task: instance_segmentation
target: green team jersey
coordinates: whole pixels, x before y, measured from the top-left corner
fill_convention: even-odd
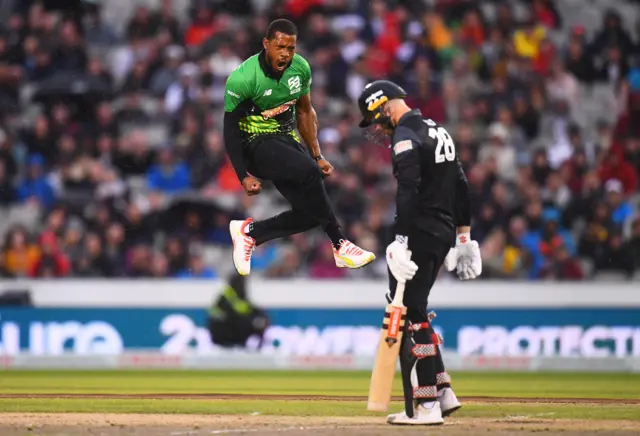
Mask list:
[[[231,73],[227,80],[225,88],[225,112],[240,110],[244,113],[239,122],[239,129],[249,141],[260,135],[269,134],[277,134],[290,135],[299,140],[294,128],[296,124],[296,104],[299,99],[310,92],[311,78],[311,69],[308,63],[302,56],[295,54],[289,66],[285,69],[280,78],[275,75],[261,53],[250,57]]]

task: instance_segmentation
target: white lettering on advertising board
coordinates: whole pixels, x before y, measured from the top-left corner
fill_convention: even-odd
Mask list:
[[[458,331],[458,352],[463,356],[475,354],[489,356],[570,357],[579,356],[592,358],[605,357],[635,357],[640,356],[640,328],[628,326],[595,326],[585,329],[579,326],[557,327],[553,326],[543,327],[520,326],[510,330],[501,326],[488,326],[484,328],[475,326],[465,326]]]

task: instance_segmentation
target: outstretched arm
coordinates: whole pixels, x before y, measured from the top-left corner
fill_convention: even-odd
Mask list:
[[[307,147],[314,158],[320,156],[321,152],[317,135],[318,134],[317,129],[318,125],[316,112],[311,102],[310,94],[308,93],[300,98],[297,103],[297,127]]]

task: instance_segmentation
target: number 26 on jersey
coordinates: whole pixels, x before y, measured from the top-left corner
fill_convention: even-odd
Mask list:
[[[431,126],[429,130],[429,136],[433,139],[437,140],[437,143],[435,153],[435,163],[441,163],[447,161],[455,161],[455,148],[454,141],[444,127],[435,127],[435,123],[431,119],[423,121],[428,125]]]

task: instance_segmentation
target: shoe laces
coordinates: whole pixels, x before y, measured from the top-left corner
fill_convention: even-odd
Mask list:
[[[363,250],[354,244],[349,241],[343,241],[341,245],[341,251],[343,251],[343,254],[350,256],[350,255],[359,256],[363,254],[364,252]]]
[[[244,239],[244,251],[245,261],[249,261],[251,257],[251,255],[255,247],[255,240],[249,236],[245,236]]]

